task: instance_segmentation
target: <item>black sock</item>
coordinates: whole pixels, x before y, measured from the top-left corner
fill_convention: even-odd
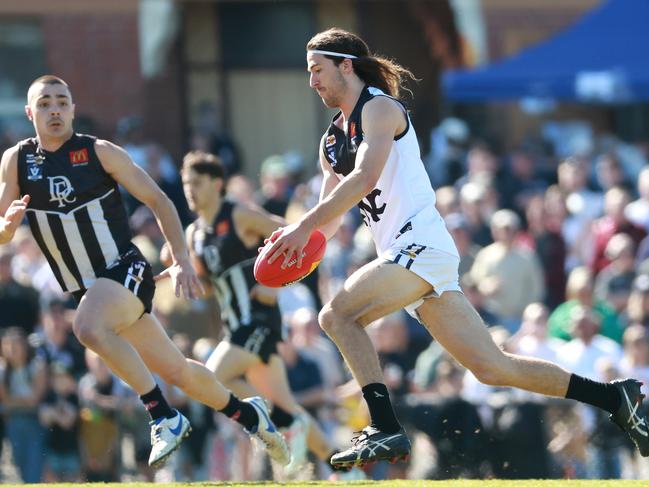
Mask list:
[[[175,417],[176,413],[169,405],[163,395],[158,385],[156,385],[153,390],[146,394],[140,396],[140,398],[150,415],[151,419],[154,421],[164,417],[169,418]]]
[[[616,413],[621,403],[621,398],[619,392],[616,387],[611,384],[593,381],[572,373],[565,398],[572,399],[598,407],[604,410],[608,411],[612,414]]]
[[[387,387],[381,383],[371,383],[362,388],[363,396],[368,406],[371,420],[371,426],[385,433],[396,433],[401,427],[396,417],[391,404]]]
[[[247,431],[252,431],[258,426],[258,418],[257,413],[253,406],[240,400],[231,393],[228,404],[222,409],[220,411],[231,419],[237,422],[246,428]]]
[[[270,416],[271,421],[279,428],[285,428],[290,426],[295,419],[294,415],[281,408],[278,406],[274,406],[272,412]]]

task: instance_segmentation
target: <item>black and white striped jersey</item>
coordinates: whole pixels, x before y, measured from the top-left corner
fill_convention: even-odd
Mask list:
[[[18,181],[21,196],[27,194],[31,197],[26,214],[32,233],[64,291],[72,292],[89,288],[97,278],[97,274],[116,263],[120,255],[128,250],[132,236],[125,208],[116,182],[103,168],[94,149],[95,137],[74,133],[56,152],[42,150],[36,138],[25,139],[18,144]]]
[[[268,307],[251,298],[251,290],[257,284],[253,272],[254,264],[257,254],[257,248],[262,242],[252,247],[246,247],[237,234],[233,220],[234,202],[224,201],[212,224],[207,224],[199,219],[194,222],[191,242],[192,252],[200,259],[200,263],[204,268],[202,273],[207,274],[212,282],[221,311],[222,319],[232,333],[242,325],[248,325],[268,327],[281,334],[281,319],[276,307]]]

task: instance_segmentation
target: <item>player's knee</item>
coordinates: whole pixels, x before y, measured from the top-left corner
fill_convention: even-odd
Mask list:
[[[319,314],[318,319],[321,328],[327,335],[331,336],[331,334],[335,332],[336,317],[332,307],[330,303],[327,303],[322,309]]]
[[[96,350],[101,345],[104,334],[104,331],[99,324],[90,320],[83,319],[83,317],[77,317],[73,323],[73,332],[81,344],[92,350]]]

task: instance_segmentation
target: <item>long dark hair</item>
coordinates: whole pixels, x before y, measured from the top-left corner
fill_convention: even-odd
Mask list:
[[[354,70],[358,77],[368,85],[376,87],[395,98],[399,98],[400,93],[404,90],[412,94],[405,84],[406,79],[417,80],[412,72],[391,60],[371,53],[366,43],[356,34],[337,28],[331,28],[317,34],[309,40],[306,46],[307,50],[320,50],[353,55],[357,58],[351,59]],[[344,59],[343,57],[324,55],[334,62],[337,67]]]

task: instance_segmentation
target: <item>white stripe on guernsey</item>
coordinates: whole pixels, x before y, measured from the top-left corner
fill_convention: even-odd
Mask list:
[[[219,305],[222,306],[221,311],[222,319],[228,324],[230,331],[234,332],[240,325],[236,315],[231,306],[231,300],[232,296],[229,285],[227,283],[221,276],[216,281],[217,287],[217,291],[220,295]]]
[[[321,50],[309,50],[308,53],[317,54],[328,55],[330,56],[346,58],[351,59],[357,59],[357,56],[349,54],[335,52],[331,51]]]
[[[242,323],[248,325],[251,320],[251,304],[250,291],[246,282],[241,266],[236,266],[231,268],[230,277],[232,283],[232,287],[235,295],[240,313]]]
[[[74,217],[74,213],[60,215],[60,220],[72,255],[82,279],[84,287],[87,289],[95,282],[95,274],[87,252],[76,221]]]
[[[108,267],[116,261],[119,256],[119,252],[114,239],[109,229],[107,220],[100,202],[102,198],[91,201],[87,204],[88,214],[96,236],[107,266]]]
[[[53,259],[55,260],[60,272],[65,285],[66,290],[71,291],[75,291],[79,289],[79,285],[65,263],[56,243],[47,220],[47,216],[44,212],[36,211],[34,213],[36,217],[41,234],[44,242]]]

